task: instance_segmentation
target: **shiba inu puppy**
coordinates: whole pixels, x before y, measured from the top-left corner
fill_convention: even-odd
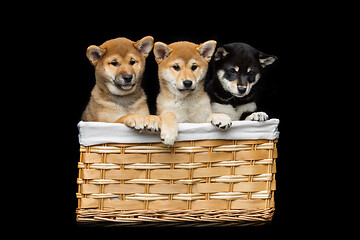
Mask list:
[[[177,137],[177,123],[194,122],[192,123],[210,122],[215,126],[221,129],[226,129],[231,126],[231,121],[230,117],[224,114],[212,114],[210,101],[209,97],[204,90],[204,81],[207,71],[209,62],[215,50],[216,42],[211,40],[198,45],[190,42],[177,42],[167,45],[161,42],[156,42],[154,46],[154,53],[156,61],[158,64],[158,75],[160,83],[160,92],[157,98],[157,113],[161,119],[161,137],[166,145],[172,145]]]
[[[143,129],[143,121],[145,116],[149,115],[149,111],[146,100],[146,96],[141,86],[141,81],[145,66],[145,60],[153,46],[154,39],[150,36],[147,36],[135,42],[125,38],[118,38],[107,41],[100,46],[92,45],[88,47],[86,54],[91,64],[95,66],[95,71],[96,83],[92,91],[90,100],[82,116],[82,121],[117,122],[124,123],[128,126],[138,129]]]
[[[258,83],[263,69],[277,60],[276,56],[266,54],[244,43],[229,43],[218,48],[214,56],[214,61],[213,65],[214,71],[213,77],[206,87],[206,90],[211,99],[212,107],[212,111],[216,113],[224,113],[231,117],[233,121],[243,119],[255,121],[265,121],[270,117],[264,112],[254,112],[257,110],[256,99],[256,90],[254,86]]]

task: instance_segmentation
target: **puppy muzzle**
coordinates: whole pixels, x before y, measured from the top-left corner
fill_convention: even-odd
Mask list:
[[[242,86],[238,86],[238,90],[239,94],[244,94],[246,92],[247,88],[247,87]]]
[[[249,94],[249,93],[251,89],[251,86],[248,82],[246,86],[242,85],[238,85],[237,87],[237,91],[239,93],[235,95],[238,97],[243,97]]]
[[[195,87],[193,83],[193,81],[189,80],[184,80],[183,83],[183,85],[181,89],[178,90],[182,91],[194,91]]]
[[[132,74],[128,74],[126,75],[122,75],[116,78],[115,77],[114,83],[117,87],[123,90],[128,90],[132,88],[136,83],[134,82],[134,78]]]

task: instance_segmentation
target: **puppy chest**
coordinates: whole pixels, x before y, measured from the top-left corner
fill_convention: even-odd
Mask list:
[[[115,102],[110,105],[119,112],[126,114],[137,112],[145,106],[146,106],[146,99],[145,97],[141,97],[136,99],[132,98],[128,98],[122,97],[124,98],[120,98]]]
[[[212,103],[212,111],[215,113],[224,113],[228,115],[231,119],[233,121],[238,121],[244,112],[252,112],[256,111],[256,107],[257,109],[255,102],[251,102],[246,104],[240,105],[235,108],[230,105],[231,104],[226,104]]]
[[[178,122],[190,122],[192,117],[191,118],[192,112],[190,106],[185,102],[179,101],[175,101],[172,106],[173,107],[173,111],[175,114],[177,118]]]
[[[210,115],[210,108],[209,106],[204,108],[205,107],[198,103],[200,102],[188,101],[175,101],[171,102],[168,102],[166,107],[166,111],[162,111],[164,112],[168,111],[172,112],[176,115],[178,122],[206,122],[207,117]]]

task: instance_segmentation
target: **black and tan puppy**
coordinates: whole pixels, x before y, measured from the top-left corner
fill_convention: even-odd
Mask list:
[[[231,43],[219,47],[215,53],[213,66],[214,72],[213,77],[206,87],[206,91],[210,97],[212,105],[212,111],[215,113],[226,113],[233,121],[240,120],[265,121],[270,117],[264,112],[256,112],[257,108],[256,101],[256,91],[253,89],[255,84],[257,84],[265,67],[276,61],[277,57],[275,56],[266,54],[244,43]]]

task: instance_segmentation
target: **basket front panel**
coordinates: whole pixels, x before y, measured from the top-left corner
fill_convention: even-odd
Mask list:
[[[188,142],[177,142],[175,146],[170,148],[160,144],[106,144],[80,148],[79,176],[78,180],[79,188],[77,195],[79,202],[78,210],[208,210],[235,210],[246,209],[253,210],[274,208],[275,174],[276,170],[275,163],[277,156],[276,141],[268,140],[235,141],[225,140],[203,140]]]

